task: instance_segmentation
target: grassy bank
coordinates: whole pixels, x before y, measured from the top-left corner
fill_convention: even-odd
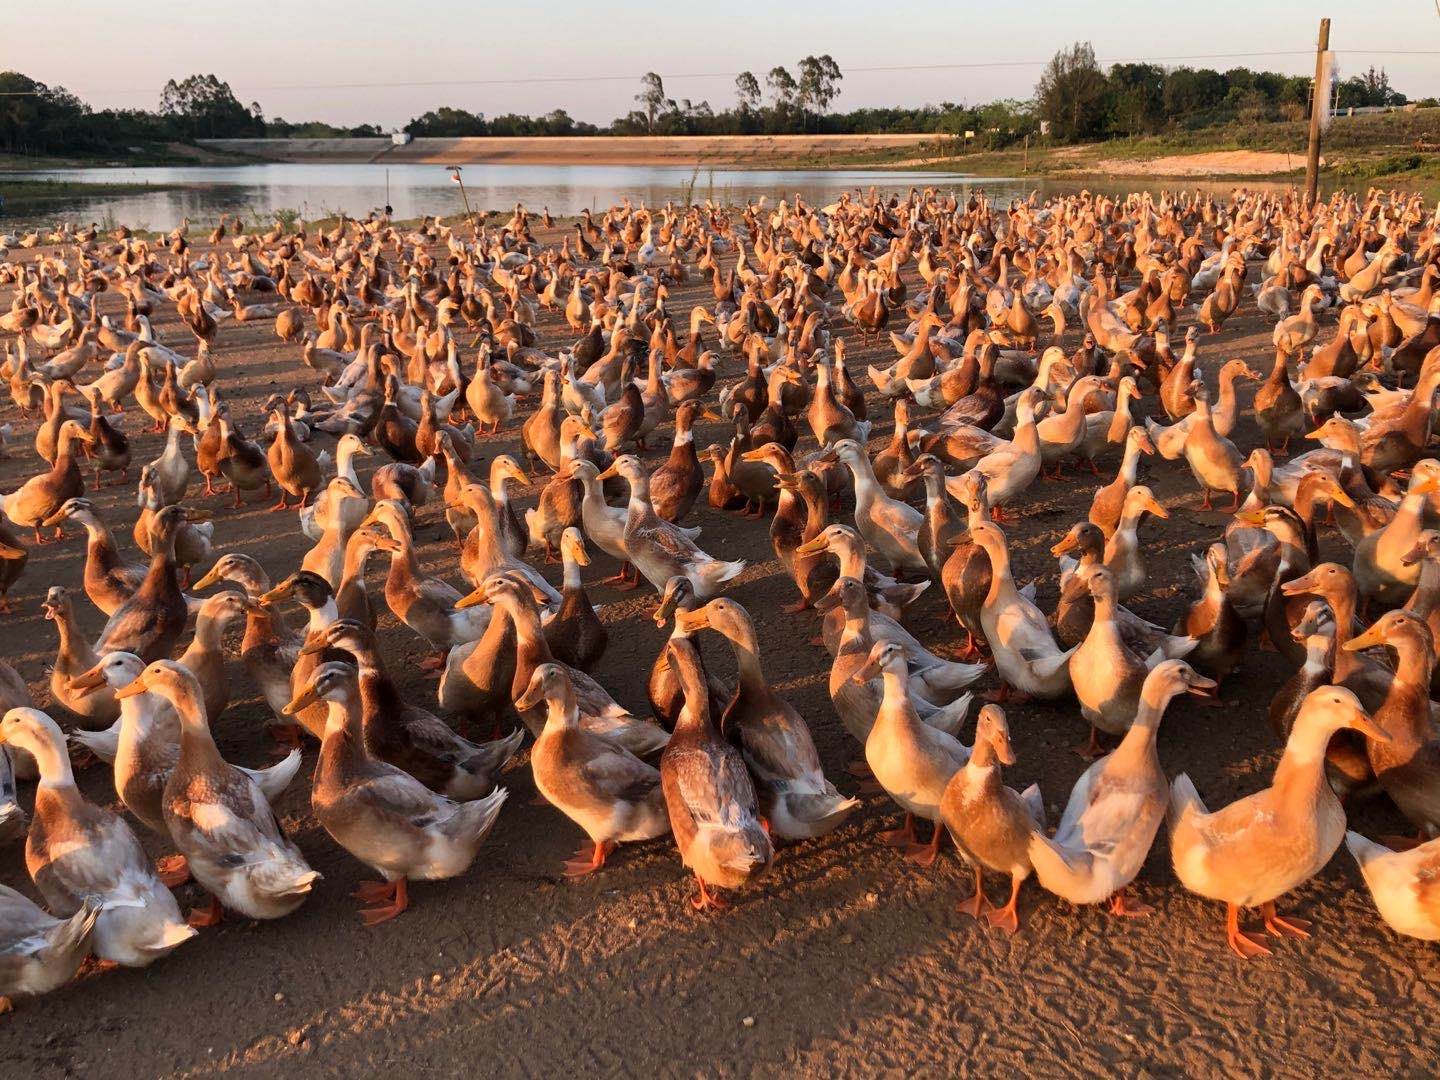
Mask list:
[[[0,177],[0,195],[8,207],[79,198],[125,195],[171,190],[187,186],[182,184],[156,184],[140,182],[88,182],[38,179],[25,179],[7,180]]]

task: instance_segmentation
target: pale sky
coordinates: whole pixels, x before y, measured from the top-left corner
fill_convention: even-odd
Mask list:
[[[889,0],[861,5],[841,0],[728,0],[701,4],[632,0],[615,3],[439,3],[434,0],[255,0],[241,7],[207,0],[150,0],[139,9],[110,0],[7,4],[0,63],[47,83],[64,85],[94,106],[154,108],[166,78],[211,72],[229,82],[243,104],[258,99],[268,117],[398,126],[433,106],[448,104],[491,115],[512,111],[537,114],[562,106],[578,119],[604,123],[630,109],[643,72],[660,71],[671,98],[708,99],[717,109],[733,103],[733,74],[749,68],[761,79],[777,62],[791,68],[806,53],[831,53],[846,74],[833,109],[1029,97],[1042,62],[1063,44],[1089,39],[1101,61],[1152,59],[1169,64],[1311,73],[1318,18],[1328,13],[1342,76],[1376,65],[1388,68],[1395,87],[1413,98],[1440,94],[1440,0],[1189,0],[1183,3],[1130,0],[995,2],[964,0]],[[614,81],[502,82],[577,76],[623,76]],[[1000,60],[1038,63],[926,70],[926,65],[989,64]],[[860,68],[893,66],[909,70],[866,72]]]

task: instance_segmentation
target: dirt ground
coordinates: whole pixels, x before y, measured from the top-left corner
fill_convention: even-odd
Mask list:
[[[687,902],[692,886],[669,839],[621,849],[602,874],[571,885],[559,870],[583,836],[553,809],[537,805],[527,764],[504,777],[512,795],[473,869],[459,880],[415,886],[410,912],[373,930],[361,927],[350,891],[370,874],[317,827],[309,809],[310,744],[302,774],[276,808],[323,881],[297,914],[268,924],[229,918],[148,970],[95,974],[0,1019],[0,1073],[11,1076],[416,1075],[948,1075],[967,1071],[1043,1075],[1391,1075],[1435,1073],[1440,979],[1434,948],[1387,930],[1345,853],[1291,897],[1287,908],[1318,923],[1313,940],[1276,942],[1273,957],[1243,963],[1225,947],[1222,907],[1187,895],[1174,879],[1163,834],[1138,880],[1138,896],[1156,909],[1148,919],[1116,919],[1098,908],[1076,909],[1029,883],[1021,899],[1022,933],[1010,938],[955,912],[970,880],[951,848],[926,872],[874,839],[899,819],[893,803],[878,794],[831,836],[781,849],[772,871],[722,915],[695,916]],[[713,511],[701,500],[693,516],[707,551],[752,563],[730,594],[756,617],[767,674],[810,722],[827,772],[845,792],[856,788],[843,766],[857,753],[827,698],[828,653],[808,643],[815,617],[777,611],[794,593],[772,557],[766,525]],[[1265,785],[1279,753],[1264,711],[1288,671],[1276,654],[1255,650],[1221,690],[1228,709],[1177,698],[1164,721],[1158,750],[1167,773],[1189,772],[1212,808]],[[1224,515],[1195,513],[1199,495],[1184,466],[1152,459],[1149,479],[1173,517],[1142,525],[1151,584],[1133,607],[1167,626],[1180,614],[1193,581],[1188,557],[1217,535]],[[83,545],[77,537],[34,551],[0,635],[0,654],[20,669],[42,707],[56,637],[38,602],[52,582],[79,588]],[[1017,790],[1037,780],[1054,816],[1085,765],[1071,750],[1087,733],[1073,700],[1009,708],[1018,761],[1005,778]],[[590,591],[612,633],[596,675],[629,708],[646,709],[642,679],[663,641],[648,590],[619,595],[595,584]],[[1042,607],[1056,603],[1056,566],[1047,549],[1087,508],[1097,480],[1037,482],[1009,533],[1019,580],[1038,579]],[[227,398],[242,419],[275,388],[315,380],[269,326],[224,324],[218,343]],[[216,550],[251,553],[278,579],[296,567],[305,547],[293,515],[228,509],[229,496],[204,499],[195,485],[189,502],[217,510]],[[235,661],[236,702],[212,724],[224,755],[246,766],[269,760],[263,705]],[[1243,311],[1200,347],[1207,372],[1236,355],[1268,370],[1270,329],[1247,299]],[[435,678],[416,674],[419,640],[384,612],[381,642],[406,694],[433,706]],[[426,568],[464,587],[439,507],[430,504],[417,529]],[[952,654],[960,637],[938,590],[931,588],[910,623],[923,641]],[[20,420],[7,399],[0,418],[16,423],[10,460],[0,462],[0,489],[11,490],[34,470],[33,423]],[[129,552],[134,489],[107,487],[95,496]],[[1371,835],[1403,829],[1386,804],[1351,806],[1351,825]],[[35,897],[17,841],[0,850],[0,881]],[[106,766],[80,773],[84,793],[105,805],[116,800]],[[848,333],[853,371],[894,354]],[[710,290],[694,282],[671,293],[678,323]],[[163,340],[190,353],[194,343],[169,313],[157,326]],[[554,350],[573,338],[554,315],[544,317],[542,345]],[[519,417],[482,452],[520,451]],[[1249,415],[1234,436],[1245,451],[1260,439]],[[138,436],[136,463],[159,454],[158,437]],[[80,595],[76,608],[88,632],[104,622]],[[586,580],[598,582],[616,569],[598,553]],[[1337,533],[1326,531],[1321,544],[1330,556],[1348,556]],[[705,641],[707,661],[726,666],[729,651]],[[742,373],[739,360],[724,359],[722,383]],[[889,420],[877,410],[876,446],[888,438]],[[169,847],[136,827],[153,855]],[[701,446],[721,434],[713,425],[700,430]],[[145,417],[126,416],[132,438]],[[181,906],[201,899],[186,885]]]

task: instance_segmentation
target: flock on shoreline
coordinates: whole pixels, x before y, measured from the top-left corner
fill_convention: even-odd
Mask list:
[[[771,685],[753,614],[724,593],[746,567],[687,524],[698,498],[767,529],[788,593],[774,610],[816,612],[834,712],[861,752],[852,770],[904,811],[903,825],[879,838],[928,867],[950,837],[975,879],[961,910],[1013,934],[1023,883],[1127,917],[1148,911],[1130,889],[1165,820],[1175,874],[1185,889],[1225,905],[1227,945],[1246,959],[1270,951],[1239,913],[1257,908],[1269,935],[1309,937],[1308,924],[1275,906],[1347,845],[1384,920],[1399,933],[1440,940],[1440,747],[1433,719],[1440,609],[1440,463],[1429,456],[1440,373],[1440,211],[1407,192],[1340,193],[1310,208],[1291,193],[1080,195],[999,204],[914,189],[905,196],[845,196],[832,205],[618,206],[564,228],[530,211],[406,227],[379,217],[253,232],[226,220],[200,243],[185,225],[158,239],[70,226],[0,239],[0,341],[12,404],[4,436],[30,478],[0,500],[0,600],[24,577],[30,548],[83,530],[83,588],[49,587],[41,606],[59,636],[43,712],[16,671],[0,661],[0,843],[25,839],[26,866],[45,907],[0,884],[0,995],[37,995],[65,985],[85,961],[145,967],[225,917],[281,919],[325,886],[270,810],[300,771],[302,743],[319,741],[310,802],[319,826],[381,879],[356,891],[367,926],[404,913],[411,883],[466,874],[507,803],[500,773],[525,745],[539,794],[589,837],[565,875],[601,872],[619,845],[671,835],[702,910],[727,907],[784,849],[833,830],[861,807],[825,774],[806,718]],[[1270,786],[1211,812],[1178,761],[1160,762],[1155,734],[1176,695],[1208,699],[1262,646],[1292,666],[1268,713],[1283,750]],[[1124,606],[1147,584],[1145,541],[1171,515],[1140,479],[1148,467],[1190,473],[1204,509],[1227,497],[1223,526],[1194,560],[1197,586],[1172,627],[1155,625]],[[646,678],[650,715],[631,713],[591,673],[608,639],[581,575],[596,549],[617,561],[614,588],[654,590],[654,621],[672,632]],[[1017,793],[1003,779],[1016,760],[1004,703],[1021,697],[1076,702],[1092,760],[1054,824],[1035,786]],[[1089,512],[1054,546],[1060,605],[1049,614],[1012,577],[1009,545],[1038,489],[1068,467],[1098,476]],[[254,420],[231,408],[235,326],[273,327],[295,368]],[[227,763],[210,733],[236,695],[258,690],[285,757],[260,770]],[[306,552],[298,564],[227,551],[226,514],[271,499]],[[1274,320],[1270,371],[1234,359],[1207,373],[1204,340],[1244,308]],[[440,679],[433,703],[401,694],[376,623],[383,608],[424,646]],[[1347,803],[1389,798],[1415,835],[1374,840],[1347,830]],[[454,535],[454,573],[428,575],[416,557],[415,523],[442,517]],[[71,753],[109,762],[123,815],[89,802],[75,784]],[[88,490],[136,485],[132,555]],[[905,628],[906,609],[944,597],[955,635],[926,643]],[[713,634],[734,652],[734,682],[707,671],[697,643]],[[862,342],[881,351],[895,349],[857,378],[845,354]],[[165,438],[155,460],[130,452],[138,424]],[[107,618],[97,641],[82,634],[74,611],[89,603]],[[172,890],[193,879],[208,902],[184,916]],[[176,854],[152,863],[136,831],[158,835]],[[540,325],[568,327],[564,349],[538,348]],[[684,316],[670,296],[697,285],[710,292]],[[724,442],[697,448],[699,422],[723,425]],[[1332,531],[1345,561],[1321,561],[1317,538]],[[993,670],[1001,685],[980,705],[971,687]],[[1009,880],[1005,904],[988,899],[986,874]],[[1265,445],[1236,446],[1246,416]],[[490,443],[520,434],[524,461]],[[539,571],[542,560],[564,565],[559,589]],[[534,506],[511,501],[535,477]],[[356,463],[381,461],[363,484]]]

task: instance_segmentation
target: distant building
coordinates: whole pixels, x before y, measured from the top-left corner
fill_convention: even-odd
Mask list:
[[[391,134],[392,145],[397,146],[404,146],[411,143],[413,137],[410,132],[400,131],[396,131]]]

